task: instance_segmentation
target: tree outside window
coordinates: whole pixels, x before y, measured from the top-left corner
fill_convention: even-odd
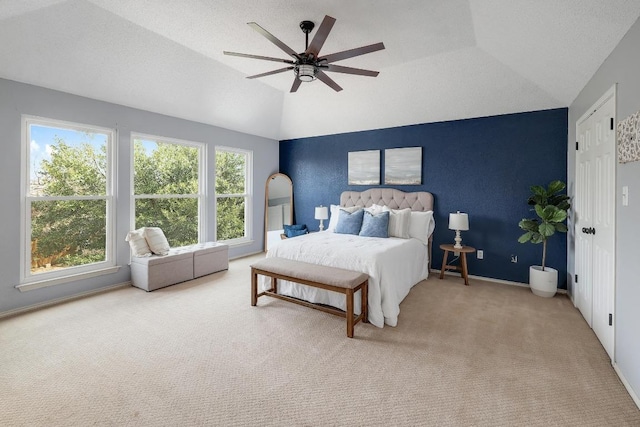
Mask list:
[[[68,274],[70,269],[87,268],[98,268],[107,264],[113,264],[109,234],[112,228],[110,211],[113,207],[111,161],[110,151],[113,137],[113,131],[88,126],[43,119],[25,118],[27,148],[25,206],[25,225],[23,229],[27,246],[23,279],[35,276],[62,276]]]
[[[133,157],[134,169],[133,183],[134,215],[134,228],[147,227],[161,227],[171,247],[193,244],[199,242],[200,216],[203,196],[201,178],[201,166],[203,162],[204,148],[202,144],[163,138],[150,137],[134,134],[133,139],[134,153]]]
[[[223,241],[237,240],[249,238],[247,213],[250,199],[249,180],[251,157],[249,152],[222,147],[216,147],[216,215],[217,239]]]

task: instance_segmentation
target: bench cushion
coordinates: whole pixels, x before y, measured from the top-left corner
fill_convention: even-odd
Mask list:
[[[368,279],[368,274],[334,267],[313,264],[281,258],[274,257],[272,258],[266,258],[251,265],[251,267],[257,269],[281,275],[334,286],[349,289],[355,288]]]

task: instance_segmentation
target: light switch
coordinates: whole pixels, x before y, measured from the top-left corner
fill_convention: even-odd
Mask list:
[[[622,205],[624,206],[628,206],[629,202],[629,191],[628,186],[623,186],[622,189]]]

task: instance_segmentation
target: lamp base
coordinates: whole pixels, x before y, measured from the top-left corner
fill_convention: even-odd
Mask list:
[[[454,239],[455,245],[454,243],[454,248],[456,249],[460,249],[464,247],[461,244],[462,239],[461,237],[460,230],[456,230],[456,235]]]
[[[323,221],[322,219],[320,220],[319,231],[321,231],[321,233],[324,229]]]

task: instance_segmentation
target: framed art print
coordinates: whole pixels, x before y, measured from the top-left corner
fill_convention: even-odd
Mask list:
[[[348,152],[348,185],[380,185],[380,150],[370,150],[366,151]]]
[[[420,185],[422,173],[422,147],[412,147],[408,148],[385,149],[385,184],[394,185]]]

